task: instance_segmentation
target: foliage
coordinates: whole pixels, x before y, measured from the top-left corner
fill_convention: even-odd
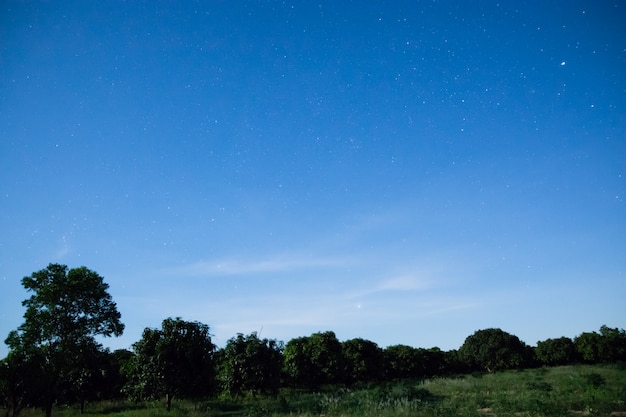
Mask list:
[[[44,392],[44,386],[43,381],[40,376],[44,364],[42,355],[33,354],[28,357],[24,350],[11,350],[7,357],[0,361],[0,397],[2,404],[6,409],[6,414],[16,417],[23,408],[27,406],[39,405],[38,399],[42,397]]]
[[[215,347],[211,339],[208,325],[197,322],[189,322],[178,318],[174,319],[168,318],[163,321],[161,330],[145,328],[141,340],[132,345],[135,354],[127,369],[127,375],[129,379],[126,390],[132,396],[137,399],[146,399],[155,398],[165,395],[168,411],[171,407],[171,401],[174,396],[189,398],[206,396],[215,390]]]
[[[53,403],[62,395],[67,396],[69,391],[79,391],[86,379],[84,373],[90,366],[91,357],[102,348],[95,341],[95,335],[109,336],[122,334],[124,327],[120,320],[121,316],[108,291],[108,286],[100,275],[84,267],[68,270],[66,265],[50,264],[48,267],[22,279],[22,284],[26,290],[34,294],[22,303],[26,308],[24,316],[25,321],[17,330],[10,333],[6,341],[15,360],[8,361],[8,366],[27,367],[37,377],[35,382],[25,377],[20,381],[13,382],[25,384],[24,393],[29,393],[37,397],[30,398],[31,402],[36,403],[44,408],[47,416],[51,415]]]
[[[346,383],[351,384],[358,382],[370,382],[383,380],[384,376],[384,362],[383,353],[376,343],[360,338],[356,338],[345,341],[341,343],[345,366],[344,377]]]
[[[238,417],[261,416],[284,417],[288,416],[367,417],[382,416],[393,417],[476,416],[542,416],[549,417],[583,415],[595,415],[599,416],[622,415],[626,412],[626,369],[615,365],[581,365],[492,373],[478,378],[468,375],[451,378],[435,378],[422,381],[408,380],[391,383],[380,383],[365,387],[350,389],[334,387],[314,393],[284,388],[278,397],[248,397],[235,401],[231,399],[210,399],[199,401],[176,400],[169,415],[157,402],[134,403],[104,402],[93,405],[87,412],[93,415],[107,415],[111,417],[140,417],[172,415],[176,417],[210,417],[225,416]],[[60,417],[73,417],[79,414],[79,410],[66,408],[57,410]],[[26,411],[25,417],[37,415]]]
[[[335,333],[330,332],[315,333],[308,337],[295,338],[288,342],[285,347],[283,359],[285,373],[288,383],[293,386],[311,389],[316,389],[324,385],[342,382],[342,373],[344,360],[341,343],[337,339]]]
[[[608,363],[620,361],[626,361],[626,330],[615,328],[610,328],[603,325],[600,329],[600,333],[592,332],[583,333],[574,339],[574,343],[577,351],[585,362],[590,363]]]
[[[123,396],[123,391],[125,386],[128,382],[128,377],[134,356],[134,355],[131,351],[124,349],[117,349],[108,355],[106,366],[104,372],[104,377],[106,381],[103,388],[104,388],[105,392],[102,396],[103,398],[114,399],[121,399]]]
[[[452,350],[444,352],[443,365],[443,376],[447,375],[464,374],[470,372],[471,368],[463,361],[460,355],[458,350]]]
[[[626,361],[626,330],[615,328],[610,328],[604,324],[600,329],[600,333],[602,342],[599,349],[601,362],[610,363],[620,361]]]
[[[108,398],[103,395],[107,390],[107,385],[109,381],[105,378],[106,372],[109,367],[109,354],[108,350],[104,350],[100,345],[94,341],[83,343],[75,353],[73,360],[73,366],[68,371],[66,381],[58,385],[58,396],[63,402],[68,404],[79,403],[82,411],[86,401],[93,401]]]
[[[585,332],[575,338],[574,341],[575,347],[582,360],[587,363],[597,363],[601,361],[600,351],[601,337],[597,332]]]
[[[283,344],[274,340],[260,339],[255,332],[247,336],[240,334],[228,341],[224,349],[219,352],[219,376],[224,388],[232,395],[236,397],[245,392],[249,392],[254,396],[261,393],[277,395],[280,385]]]
[[[584,332],[578,336],[572,341],[564,337],[557,339],[549,339],[543,342],[538,342],[537,347],[535,350],[537,357],[542,363],[547,365],[568,364],[575,363],[581,360],[585,363],[591,364],[598,363],[610,363],[626,361],[626,333],[623,329],[613,328],[603,325],[599,332]]]
[[[179,399],[172,405],[172,415],[189,417],[212,416],[285,416],[290,415],[311,416],[323,414],[329,416],[445,416],[449,415],[470,416],[484,415],[499,416],[515,415],[520,416],[560,416],[581,414],[592,415],[622,415],[626,410],[626,370],[622,365],[594,366],[584,365],[514,371],[506,371],[484,375],[478,378],[469,375],[451,378],[435,378],[422,381],[408,380],[392,383],[379,383],[352,389],[330,387],[316,393],[303,392],[291,389],[283,389],[278,397],[249,397],[236,401],[225,399],[209,399],[191,402]],[[87,412],[93,415],[107,415],[123,417],[137,417],[165,415],[165,411],[155,402],[132,403],[100,402],[92,405]],[[69,408],[58,408],[55,412],[61,416],[75,416],[80,411]],[[34,414],[26,409],[26,417]]]
[[[169,318],[163,321],[161,329],[145,329],[140,340],[133,345],[133,351],[119,350],[111,353],[95,341],[95,335],[120,335],[124,327],[102,277],[84,267],[69,270],[63,265],[50,264],[47,268],[22,279],[22,285],[34,294],[22,303],[26,307],[25,322],[5,339],[10,348],[8,356],[0,361],[0,406],[12,417],[31,407],[43,407],[49,417],[54,406],[80,404],[81,413],[86,404],[121,398],[122,391],[136,401],[151,401],[165,396],[169,412],[176,397],[175,408],[189,399],[203,400],[193,409],[208,415],[276,415],[287,413],[341,415],[439,415],[484,413],[498,415],[522,409],[524,415],[564,415],[570,410],[626,411],[625,403],[613,401],[614,397],[626,397],[624,372],[618,379],[601,367],[569,377],[567,381],[546,377],[557,372],[547,368],[523,372],[523,384],[509,373],[495,377],[491,372],[532,367],[536,362],[547,366],[572,364],[580,360],[590,364],[626,361],[626,331],[602,326],[599,332],[583,333],[573,340],[564,337],[537,342],[537,348],[530,348],[516,337],[499,329],[480,330],[468,337],[458,351],[445,352],[437,348],[426,349],[397,345],[381,349],[373,342],[359,338],[339,342],[333,332],[322,332],[293,339],[283,348],[282,342],[259,338],[256,333],[231,338],[224,349],[215,352],[208,325]],[[446,384],[453,387],[481,387],[481,391],[460,390],[456,409],[453,405],[458,394],[436,388],[445,375],[473,372],[477,378],[448,379]],[[491,395],[498,389],[488,384],[495,381],[516,387],[499,396]],[[232,398],[210,399],[217,387],[217,378]],[[571,392],[576,399],[568,403],[564,400]],[[477,371],[488,371],[491,375],[483,375]]]
[[[434,347],[429,349],[415,348],[404,345],[394,345],[386,348],[383,352],[385,360],[386,376],[386,380],[399,380],[409,378],[426,378],[434,376],[442,376],[454,373],[462,373],[465,369],[459,365],[456,351],[443,352],[439,347]]]
[[[496,328],[477,331],[472,335],[467,338],[459,350],[459,354],[464,361],[472,368],[477,369],[482,369],[491,372],[498,370],[518,368],[522,368],[529,359],[529,348],[515,336]]]
[[[417,378],[419,373],[417,354],[417,349],[407,345],[403,345],[392,345],[384,349],[383,354],[385,363],[386,375],[386,380],[398,380],[410,378]]]
[[[535,350],[535,354],[540,363],[547,366],[553,366],[569,364],[575,362],[577,357],[576,349],[573,341],[565,336],[557,339],[546,339],[548,340],[538,342]]]
[[[446,364],[446,353],[437,347],[434,347],[429,349],[417,348],[417,360],[419,364],[418,372],[418,377],[422,378],[426,378],[434,376],[442,376],[447,373]]]

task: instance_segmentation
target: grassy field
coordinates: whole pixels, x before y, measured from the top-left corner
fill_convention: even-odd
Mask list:
[[[112,417],[142,417],[155,416],[184,417],[207,417],[228,416],[237,417],[294,416],[301,417],[324,416],[406,417],[435,416],[475,416],[479,417],[496,416],[626,416],[626,365],[588,366],[583,365],[501,372],[494,374],[460,376],[453,378],[437,378],[421,382],[390,383],[349,389],[341,388],[318,393],[306,393],[289,390],[282,391],[278,399],[268,398],[247,399],[235,401],[229,399],[211,400],[202,402],[174,401],[172,412],[165,411],[163,402],[143,403],[101,403],[88,405],[86,415],[104,415]],[[56,409],[53,415],[57,417],[71,417],[79,415],[78,409]],[[40,411],[28,410],[22,414],[27,417],[41,415]]]

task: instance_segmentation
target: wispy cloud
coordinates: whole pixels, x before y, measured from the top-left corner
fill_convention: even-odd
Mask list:
[[[68,241],[69,240],[67,235],[63,234],[58,240],[58,245],[55,250],[54,257],[54,259],[58,259],[61,260],[71,253],[72,249]]]
[[[414,273],[416,274],[411,274],[396,276],[392,277],[381,282],[374,290],[375,292],[386,291],[408,291],[425,290],[432,287],[433,283],[433,278],[430,274]]]
[[[377,252],[352,250],[330,255],[321,251],[306,251],[281,252],[255,258],[232,257],[202,260],[184,265],[160,270],[160,275],[164,283],[177,283],[167,286],[166,293],[156,288],[148,294],[142,287],[137,299],[122,300],[120,307],[140,311],[141,321],[158,325],[166,316],[180,316],[188,320],[197,320],[211,325],[218,344],[222,345],[238,333],[263,332],[263,336],[286,341],[294,337],[308,335],[315,331],[335,330],[340,338],[363,337],[376,340],[392,328],[403,327],[408,328],[418,323],[442,320],[454,315],[460,320],[471,311],[479,311],[482,303],[475,295],[459,290],[461,272],[476,269],[475,261],[445,252],[423,254],[407,259],[390,250]]]
[[[187,320],[197,320],[210,325],[217,344],[221,346],[238,333],[262,332],[262,336],[287,341],[294,337],[309,335],[313,332],[331,330],[335,331],[340,339],[363,337],[378,342],[390,329],[400,327],[406,328],[456,316],[461,322],[463,317],[480,308],[483,301],[470,294],[443,293],[439,281],[450,270],[433,267],[394,268],[394,273],[385,273],[385,266],[373,272],[374,275],[342,282],[341,275],[332,270],[336,265],[353,265],[346,261],[329,259],[293,258],[288,262],[269,261],[231,264],[229,271],[242,274],[256,271],[297,270],[312,267],[332,269],[323,271],[313,285],[302,286],[285,281],[253,291],[234,290],[227,296],[214,296],[214,282],[200,284],[195,280],[183,280],[167,287],[167,293],[159,290],[129,294],[118,297],[119,306],[125,317],[146,326],[159,327],[162,319],[171,316],[180,316]],[[139,339],[142,328],[130,328],[123,342],[129,345]],[[405,339],[395,336],[405,343],[420,343],[413,334]],[[212,275],[223,274],[214,271],[214,264],[210,262],[208,269]],[[198,274],[207,274],[205,269],[199,268]]]
[[[280,256],[258,260],[239,260],[231,259],[208,261],[200,261],[189,264],[182,267],[176,268],[176,272],[192,276],[214,276],[237,275],[276,272],[281,272],[294,271],[308,269],[318,269],[344,267],[350,264],[349,259],[333,258],[322,258],[291,256]]]
[[[211,323],[220,344],[236,334],[263,330],[264,336],[286,341],[294,337],[303,336],[319,331],[334,330],[340,338],[355,337],[363,337],[376,341],[386,329],[396,326],[410,327],[424,321],[437,320],[449,316],[457,316],[460,320],[467,312],[480,307],[480,300],[473,300],[469,297],[451,297],[445,296],[431,297],[425,294],[402,299],[374,300],[367,301],[361,304],[343,294],[335,294],[321,295],[317,294],[306,300],[287,297],[260,297],[256,302],[236,303],[232,305],[214,305],[210,312],[200,307],[191,317]]]
[[[395,262],[390,262],[379,266],[378,270],[374,273],[370,275],[370,279],[366,280],[360,288],[356,288],[351,294],[351,298],[357,298],[368,297],[380,293],[407,292],[422,292],[431,290],[448,285],[453,278],[456,268],[449,266],[447,262],[437,260],[423,259],[413,261],[404,265],[400,265]]]

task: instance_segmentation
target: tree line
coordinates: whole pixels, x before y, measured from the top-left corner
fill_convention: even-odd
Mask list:
[[[51,264],[46,268],[22,279],[22,286],[33,295],[22,302],[26,309],[23,324],[9,334],[5,341],[9,348],[8,356],[0,361],[0,405],[6,409],[6,415],[16,416],[26,407],[41,407],[49,417],[55,404],[79,404],[82,412],[86,402],[127,398],[139,401],[164,398],[169,411],[173,398],[199,399],[220,395],[234,397],[265,395],[277,396],[280,389],[285,387],[314,391],[330,385],[342,386],[478,372],[495,372],[500,370],[572,364],[626,361],[626,331],[602,326],[598,332],[585,332],[572,339],[564,337],[539,341],[536,346],[529,346],[517,337],[497,328],[479,330],[467,337],[459,350],[443,351],[436,347],[428,349],[397,345],[381,348],[374,342],[361,338],[339,341],[331,330],[292,339],[286,343],[261,337],[257,334],[238,334],[219,349],[213,344],[209,325],[194,321],[186,321],[181,318],[165,318],[160,329],[146,328],[131,350],[122,349],[111,352],[96,341],[95,336],[120,336],[125,328],[103,277],[85,267],[70,269],[65,265]]]

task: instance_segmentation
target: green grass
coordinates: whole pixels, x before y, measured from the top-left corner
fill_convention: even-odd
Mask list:
[[[171,413],[165,411],[164,401],[138,404],[127,402],[105,402],[87,405],[85,416],[134,417],[228,417],[317,417],[322,415],[326,417],[379,417],[383,416],[396,417],[470,416],[481,417],[513,416],[517,417],[556,416],[626,416],[626,369],[623,365],[589,366],[582,365],[503,372],[481,375],[466,375],[453,378],[436,378],[422,382],[418,381],[381,384],[350,389],[342,388],[329,389],[318,393],[309,393],[288,389],[282,390],[278,399],[270,398],[245,399],[237,401],[226,399],[217,399],[198,402],[174,401]],[[58,408],[52,413],[56,417],[72,417],[80,415],[76,408]],[[21,414],[26,417],[42,415],[37,410],[29,410]]]

